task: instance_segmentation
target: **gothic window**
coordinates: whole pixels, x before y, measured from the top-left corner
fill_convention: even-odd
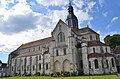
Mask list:
[[[93,48],[93,53],[95,53],[95,48]]]
[[[92,40],[92,35],[90,35],[90,40]]]
[[[39,62],[39,70],[41,70],[41,64]]]
[[[57,49],[56,52],[56,56],[59,56],[59,53]]]
[[[65,36],[63,32],[60,32],[58,35],[58,42],[64,42],[65,40]]]
[[[46,70],[48,70],[48,63],[46,63]]]
[[[39,60],[41,60],[41,55],[39,55]]]
[[[91,62],[89,60],[89,69],[91,69]]]
[[[107,48],[105,48],[106,52],[107,54]]]
[[[109,67],[108,60],[106,60],[107,69]]]
[[[112,65],[112,67],[115,67],[113,58],[111,59]]]
[[[64,51],[64,55],[66,55],[66,48],[64,48],[63,51]]]
[[[94,60],[95,68],[98,68],[98,60],[96,59]]]
[[[33,64],[33,72],[35,70],[35,66]]]

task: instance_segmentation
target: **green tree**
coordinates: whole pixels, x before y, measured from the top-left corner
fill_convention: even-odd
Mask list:
[[[111,36],[109,35],[107,35],[104,39],[105,44],[110,45],[110,47],[114,50],[116,46],[120,45],[120,34],[115,34]]]

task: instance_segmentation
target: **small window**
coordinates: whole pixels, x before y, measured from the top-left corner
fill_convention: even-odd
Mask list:
[[[33,64],[33,72],[35,70],[35,66]]]
[[[46,63],[46,70],[48,70],[48,63]]]
[[[59,56],[59,53],[57,49],[56,52],[56,56]]]
[[[98,60],[96,59],[94,60],[95,68],[99,68],[98,64]]]
[[[64,51],[64,55],[66,55],[66,48],[64,48],[63,51]]]
[[[90,40],[92,40],[92,35],[90,35]]]
[[[107,52],[108,52],[106,47],[105,49],[107,54]]]
[[[91,69],[91,62],[89,60],[89,69]]]
[[[41,55],[39,55],[39,60],[41,60]]]
[[[106,60],[107,69],[109,67],[108,60]]]
[[[93,53],[95,53],[95,48],[93,48]]]
[[[41,70],[41,64],[39,62],[39,70]]]
[[[112,67],[115,67],[114,61],[112,57],[111,61],[112,63]]]

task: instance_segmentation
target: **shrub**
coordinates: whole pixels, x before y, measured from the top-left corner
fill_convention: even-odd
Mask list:
[[[35,73],[37,74],[33,74],[36,76],[40,76],[40,72]]]

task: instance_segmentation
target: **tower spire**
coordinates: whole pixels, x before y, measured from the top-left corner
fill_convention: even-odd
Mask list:
[[[68,16],[67,17],[66,22],[68,26],[74,28],[78,28],[78,20],[76,16],[74,14],[74,10],[72,5],[71,4],[71,0],[69,0],[68,12]]]
[[[71,0],[69,0],[69,6],[71,6]]]

